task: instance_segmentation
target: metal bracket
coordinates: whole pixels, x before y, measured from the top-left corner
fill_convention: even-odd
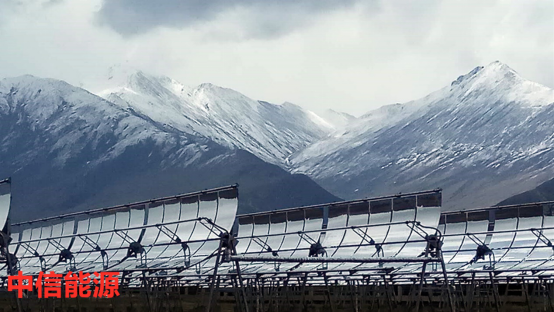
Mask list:
[[[30,246],[29,243],[21,243],[20,246],[24,248],[27,252],[31,253],[36,257],[38,257],[41,265],[41,271],[46,271],[46,262],[42,255],[39,254],[37,250]]]
[[[184,256],[184,267],[187,268],[190,266],[191,256],[190,248],[186,242],[182,242],[181,245],[183,250]]]
[[[102,251],[102,249],[92,240],[87,236],[85,235],[77,235],[77,237],[84,241],[83,242],[96,251]]]
[[[278,253],[271,248],[267,243],[263,241],[258,237],[254,237],[253,240],[256,243],[266,251],[269,252],[271,252],[273,256],[278,256]]]
[[[123,232],[123,230],[115,230],[114,233],[121,237],[123,240],[129,244],[127,251],[127,255],[126,258],[131,257],[137,258],[137,255],[140,256],[140,265],[136,266],[139,268],[143,268],[147,266],[147,257],[146,252],[144,248],[140,243],[133,240],[133,238],[128,235],[127,232]]]
[[[442,240],[442,235],[438,229],[431,227],[422,225],[421,222],[417,221],[406,221],[406,225],[422,238],[427,240],[428,237],[432,235],[439,235]],[[429,233],[425,230],[431,230],[432,234]]]
[[[180,243],[183,250],[184,262],[184,267],[187,268],[190,266],[191,256],[190,248],[187,243],[182,241],[179,236],[165,225],[161,224],[156,225],[156,226],[159,230],[159,231],[167,236],[171,241],[171,243]]]
[[[431,227],[422,225],[419,221],[406,221],[406,224],[410,229],[427,242],[426,250],[420,254],[419,257],[425,256],[438,257],[440,252],[442,251],[443,240],[442,233],[438,229]]]
[[[356,234],[362,238],[362,240],[370,245],[374,245],[376,249],[376,251],[372,256],[378,255],[376,256],[380,257],[378,256],[384,257],[384,252],[382,248],[382,244],[378,243],[376,243],[374,239],[369,235],[361,229],[358,227],[352,226],[351,228],[355,234]]]
[[[109,268],[109,260],[107,254],[104,250],[100,250],[101,255],[102,257],[103,269],[106,270]]]
[[[181,239],[179,237],[175,232],[171,230],[165,225],[161,224],[162,225],[156,225],[156,226],[159,230],[162,233],[169,237],[172,243],[181,243]]]
[[[62,262],[67,263],[68,259],[70,263],[70,270],[74,269],[76,266],[73,254],[70,250],[66,248],[59,242],[53,239],[47,239],[50,244],[52,245],[60,252],[57,263]]]
[[[131,244],[135,242],[126,232],[123,232],[123,230],[114,230],[114,233],[121,237],[123,240],[129,244]]]
[[[40,257],[40,256],[37,250],[30,246],[29,243],[20,243],[21,248],[22,247],[28,252],[32,254],[36,257]]]
[[[100,252],[102,257],[103,269],[107,270],[109,266],[109,260],[107,256],[107,253],[100,247],[91,239],[88,236],[80,234],[75,237],[77,237],[84,241],[83,242],[96,251]],[[73,272],[74,270],[75,272],[76,268],[71,268]]]
[[[533,234],[543,243],[547,246],[552,248],[554,251],[554,244],[544,235],[542,230],[536,229],[530,229]]]
[[[203,225],[206,228],[213,234],[219,237],[224,233],[227,232],[224,228],[214,223],[211,219],[203,217],[202,218],[198,218],[199,223]],[[218,230],[220,231],[218,232],[217,233],[214,229],[214,228]]]
[[[302,240],[306,241],[310,245],[309,252],[309,257],[320,257],[327,256],[327,253],[325,249],[321,244],[319,240],[317,241],[315,240],[305,233],[301,232],[298,232],[298,234]]]
[[[485,256],[489,256],[489,267],[485,266],[484,269],[490,269],[490,270],[494,269],[496,262],[495,256],[493,251],[482,241],[472,233],[466,233],[466,234],[477,246],[476,253],[474,257],[469,263],[470,264],[476,263],[479,260],[485,260]]]
[[[57,241],[53,239],[48,238],[47,241],[51,244],[57,249],[60,251],[64,250],[66,248]]]

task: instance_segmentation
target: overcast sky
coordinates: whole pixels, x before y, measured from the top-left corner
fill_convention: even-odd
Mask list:
[[[0,0],[0,78],[25,74],[62,79],[75,85],[86,84],[94,77],[103,76],[113,64],[124,64],[155,74],[166,75],[192,86],[205,82],[235,89],[250,97],[275,103],[292,102],[315,111],[331,108],[357,115],[382,105],[416,99],[442,87],[473,68],[497,60],[504,62],[528,79],[554,88],[554,1],[486,1],[478,0],[450,1],[264,0],[27,0]]]

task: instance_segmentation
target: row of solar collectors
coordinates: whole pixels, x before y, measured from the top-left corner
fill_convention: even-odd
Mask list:
[[[406,226],[405,221],[420,221],[422,225],[437,227],[444,236],[443,254],[448,272],[480,272],[490,264],[486,258],[470,264],[475,255],[479,241],[488,246],[494,254],[494,268],[502,276],[519,274],[523,271],[538,271],[538,275],[551,275],[554,269],[553,248],[539,238],[535,233],[541,233],[546,238],[554,239],[554,203],[531,204],[442,214],[439,219],[440,201],[426,200],[417,205],[400,205],[400,201],[413,202],[413,197],[403,198],[395,197],[388,199],[349,202],[337,205],[320,206],[242,216],[238,216],[239,223],[237,253],[245,255],[271,256],[274,252],[280,257],[307,257],[310,243],[298,234],[309,235],[313,241],[320,241],[327,252],[327,257],[343,257],[364,258],[377,256],[373,245],[354,232],[352,227],[361,229],[377,243],[382,244],[384,257],[418,257],[426,244]],[[308,272],[326,267],[327,277],[351,278],[367,275],[372,268],[388,268],[399,278],[421,272],[422,263],[398,263],[381,265],[348,263],[336,264],[278,264],[267,262],[252,262],[242,264],[242,273],[247,274],[274,274],[278,272]],[[440,271],[440,264],[434,263],[427,267],[428,271]],[[425,199],[432,199],[433,195],[425,194]],[[476,237],[475,242],[470,236]],[[434,195],[437,200],[440,195]]]
[[[240,255],[273,256],[273,251],[280,257],[299,257],[308,256],[308,251],[312,242],[320,241],[326,250],[326,257],[344,257],[351,256],[361,257],[378,256],[374,244],[369,243],[368,237],[383,245],[380,256],[398,257],[419,256],[427,243],[413,232],[405,221],[418,221],[425,225],[436,228],[440,217],[441,195],[440,189],[425,192],[327,204],[237,216],[233,232],[237,238],[236,253]],[[307,264],[285,263],[276,265],[272,262],[255,262],[247,263],[241,262],[241,273],[248,274],[276,273],[286,271],[301,272],[321,268],[322,264]],[[149,277],[161,277],[176,278],[194,284],[202,284],[213,275],[216,261],[214,256],[192,270],[150,273]],[[337,272],[354,268],[362,270],[374,270],[379,264],[362,266],[348,263],[334,264],[327,269]],[[226,277],[236,274],[237,270],[234,262],[225,262],[218,267],[218,274]],[[135,277],[142,277],[141,272],[128,272],[126,277],[131,280]],[[141,283],[137,278],[133,283]]]
[[[406,222],[419,222],[423,225],[436,228],[439,221],[441,205],[441,192],[437,190],[427,192],[337,203],[238,216],[237,244],[236,249],[238,255],[268,257],[308,257],[311,244],[319,241],[326,252],[323,256],[334,258],[403,257],[417,257],[424,251],[426,243],[422,237],[418,236]],[[285,263],[259,262],[241,262],[241,270],[244,274],[315,270],[325,268],[334,271],[379,267],[379,264],[334,263],[327,266],[321,263]],[[228,264],[220,268],[221,274],[234,271],[232,264]],[[379,253],[376,245],[382,245]]]
[[[327,252],[327,257],[343,257],[364,258],[377,256],[375,245],[362,238],[364,234],[383,246],[383,257],[417,257],[426,245],[404,222],[409,221],[420,221],[423,225],[438,227],[444,236],[443,250],[447,271],[460,273],[475,272],[486,272],[482,269],[489,264],[486,259],[470,264],[475,255],[479,241],[488,246],[494,254],[496,275],[501,278],[507,275],[517,275],[524,271],[533,271],[535,275],[548,276],[554,273],[553,249],[534,234],[539,232],[547,239],[554,239],[554,203],[545,203],[492,208],[452,213],[442,213],[439,223],[440,193],[425,194],[365,200],[238,216],[238,239],[237,252],[242,255],[272,256],[274,252],[280,257],[307,257],[311,241],[320,241]],[[370,270],[389,269],[397,281],[411,277],[416,278],[422,267],[422,263],[366,264],[345,263],[337,264],[277,264],[270,262],[242,263],[242,273],[246,276],[259,276],[264,273],[273,276],[292,273],[316,271],[325,267],[327,279],[356,279],[372,274]],[[213,272],[209,265],[204,271],[180,273],[173,276],[192,282],[200,282],[194,275],[210,276]],[[226,264],[219,268],[219,274],[234,274],[236,269],[232,264]],[[434,262],[427,267],[428,271],[439,271],[440,266]],[[362,237],[354,229],[362,230]],[[487,274],[481,274],[483,278],[488,278]],[[380,274],[374,274],[378,280]],[[476,237],[475,242],[470,236]],[[306,240],[302,236],[311,238]]]
[[[440,213],[440,192],[433,191],[407,195],[323,205],[264,213],[239,216],[237,253],[244,255],[272,255],[268,247],[282,257],[298,257],[307,256],[311,241],[319,241],[325,249],[328,257],[373,257],[377,255],[375,243],[382,244],[382,257],[416,257],[424,250],[425,242],[406,225],[405,221],[420,221],[423,225],[437,227]],[[446,213],[442,215],[439,228],[445,235],[443,250],[449,271],[482,270],[483,260],[474,265],[467,264],[475,254],[476,245],[467,234],[472,233],[493,249],[498,263],[497,268],[518,268],[549,269],[552,250],[540,242],[530,229],[537,228],[547,237],[552,237],[552,208],[544,204],[499,208],[458,213]],[[90,235],[97,243],[106,240],[109,252],[121,254],[117,257],[111,254],[110,263],[124,258],[127,245],[113,230],[132,227],[143,219],[148,224],[165,223],[175,231],[183,241],[198,239],[191,247],[191,256],[200,262],[217,248],[218,240],[199,241],[211,236],[207,229],[196,222],[185,230],[185,224],[172,224],[171,216],[180,215],[177,219],[183,221],[191,215],[186,207],[196,203],[194,211],[211,218],[230,230],[235,215],[224,218],[220,211],[225,201],[218,200],[216,205],[205,204],[213,201],[207,194],[192,201],[184,199],[130,206],[128,211],[105,213],[97,217],[92,216],[80,221],[75,217],[67,222],[53,221],[49,225],[21,230],[21,237],[27,229],[28,240],[25,259],[38,258],[28,254],[38,250],[38,246],[42,243],[48,263],[55,263],[58,251],[52,241],[56,241],[65,247],[64,240],[71,239],[71,250],[75,251],[73,245],[82,247],[77,257],[80,263],[98,267],[103,263],[97,252],[90,250],[81,251],[85,245],[78,237],[52,238],[62,237],[67,233],[93,233],[105,229],[106,233]],[[153,227],[126,231],[136,236],[143,245],[151,244],[147,247],[148,268],[183,266],[182,247],[175,244],[167,245],[169,238]],[[282,264],[278,266],[272,263],[253,262],[243,264],[243,273],[250,274],[292,270],[299,272],[321,268],[324,264]],[[338,272],[358,269],[361,275],[379,264],[343,264],[329,264],[328,270]],[[180,273],[181,277],[211,274],[216,261],[213,257],[201,267]],[[421,271],[421,264],[400,264],[395,265],[396,273],[412,273]],[[117,264],[113,269],[132,269],[137,267],[137,260]],[[228,264],[220,268],[220,274],[233,273],[234,267]],[[31,263],[34,270],[40,272],[40,265]],[[85,262],[92,255],[97,257],[93,261]],[[236,213],[236,195],[233,204]],[[203,231],[203,235],[192,234]],[[104,220],[110,226],[103,226]],[[48,254],[48,248],[55,250]],[[112,241],[117,242],[112,248]]]
[[[538,276],[552,276],[554,271],[554,256],[553,247],[548,245],[548,241],[554,240],[554,202],[539,203],[489,208],[458,212],[442,213],[438,228],[443,236],[442,252],[447,272],[456,273],[457,278],[470,276],[474,274],[483,278],[489,278],[488,273],[480,274],[492,269],[499,278],[520,275],[524,271],[531,271]],[[422,271],[422,264],[396,264],[393,272],[399,279]],[[492,252],[491,257],[484,255],[484,259],[473,260],[476,255],[479,244],[485,244]],[[429,272],[442,270],[437,263],[426,268]],[[539,239],[538,232],[545,237],[546,241]]]
[[[127,258],[127,252],[130,242],[138,242],[143,246],[146,253],[146,264],[148,268],[182,267],[200,262],[212,254],[219,244],[218,231],[211,231],[214,226],[198,218],[207,218],[226,230],[230,232],[236,215],[238,204],[238,192],[235,186],[209,191],[100,210],[93,212],[75,214],[32,222],[12,225],[12,241],[10,245],[11,251],[18,259],[20,269],[27,274],[36,274],[44,268],[49,271],[66,272],[69,268],[70,263],[57,262],[62,248],[70,250],[74,255],[76,269],[86,271],[104,271],[107,258],[108,270],[115,271],[135,269],[141,265],[140,258]],[[187,256],[177,238],[184,242],[188,242]],[[98,249],[106,251],[104,257]],[[44,264],[40,265],[42,257]]]
[[[444,233],[443,255],[448,271],[463,271],[482,270],[484,265],[488,264],[488,257],[473,264],[467,264],[472,260],[476,253],[477,244],[470,236],[477,238],[477,242],[484,243],[493,251],[495,263],[494,269],[498,271],[511,271],[532,270],[545,271],[554,269],[553,248],[539,238],[538,233],[542,233],[546,239],[554,240],[554,203],[531,204],[493,208],[463,212],[446,213],[441,216],[439,230]]]
[[[487,262],[482,260],[472,265],[468,264],[476,254],[477,245],[467,234],[472,234],[493,250],[497,262],[495,278],[503,279],[510,275],[520,274],[525,270],[539,270],[530,279],[553,275],[552,248],[541,242],[531,229],[539,230],[545,237],[554,237],[553,204],[549,203],[492,208],[463,212],[440,214],[440,192],[333,204],[238,216],[238,237],[237,252],[241,255],[273,256],[274,251],[278,257],[307,257],[311,241],[320,241],[327,252],[327,257],[346,257],[361,258],[376,257],[375,246],[354,232],[354,228],[362,230],[364,234],[383,246],[383,257],[416,257],[423,251],[425,244],[404,222],[409,221],[420,221],[422,225],[439,228],[444,235],[444,255],[448,272],[477,272],[475,278],[489,278],[488,273],[480,273]],[[314,285],[351,280],[370,282],[381,282],[385,273],[396,283],[411,283],[419,278],[422,267],[422,263],[390,263],[386,264],[372,263],[365,264],[347,263],[334,264],[312,263],[284,263],[277,265],[272,262],[241,262],[241,270],[244,278],[270,277],[275,280],[295,281],[289,277],[309,272],[308,284]],[[188,285],[207,284],[214,270],[207,266],[205,270],[167,275]],[[226,277],[237,275],[233,263],[226,263],[219,267],[219,274]],[[427,267],[428,272],[441,271],[440,263],[430,263]],[[220,284],[231,286],[231,281],[224,278]],[[467,278],[466,274],[456,274],[456,278]],[[319,275],[318,270],[325,271],[325,275]],[[312,238],[306,241],[300,235]]]

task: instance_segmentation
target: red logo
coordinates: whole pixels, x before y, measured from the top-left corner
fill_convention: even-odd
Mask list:
[[[86,298],[90,297],[99,298],[111,298],[119,296],[119,272],[84,273],[80,271],[77,273],[69,272],[64,276],[51,271],[50,273],[40,272],[35,281],[34,285],[38,293],[38,298],[62,298],[62,288],[66,298],[74,298],[79,297]],[[19,299],[23,297],[23,291],[33,291],[33,276],[24,276],[20,270],[16,276],[8,276],[8,291],[17,291]]]

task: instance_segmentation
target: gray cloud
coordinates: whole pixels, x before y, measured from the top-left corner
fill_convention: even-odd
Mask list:
[[[17,2],[13,0],[6,0],[4,1],[0,1],[0,25],[2,25],[2,22],[5,21],[6,17],[11,14],[13,14],[14,9],[18,6]]]
[[[59,5],[63,3],[66,0],[48,0],[43,4],[45,7]]]
[[[165,27],[181,29],[198,25],[204,26],[208,23],[224,18],[227,14],[238,15],[241,20],[241,31],[245,37],[264,38],[278,37],[305,25],[311,20],[314,15],[350,7],[355,4],[358,0],[281,0],[277,1],[267,0],[237,0],[233,1],[225,0],[165,0],[161,1],[141,0],[105,0],[96,17],[101,23],[107,25],[120,34],[125,36],[141,34],[160,27]]]

